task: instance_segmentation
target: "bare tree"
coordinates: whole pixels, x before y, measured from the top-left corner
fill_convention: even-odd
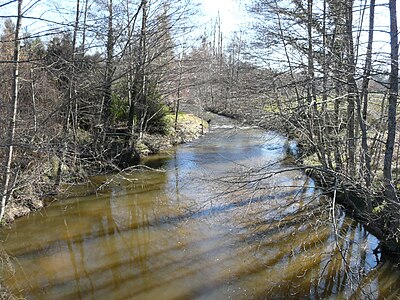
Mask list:
[[[15,137],[18,108],[19,77],[20,55],[20,33],[22,17],[22,6],[23,0],[18,0],[17,16],[17,20],[15,29],[14,42],[13,67],[12,96],[10,110],[10,118],[8,134],[8,143],[7,154],[5,158],[5,167],[3,173],[3,181],[2,196],[0,212],[0,222],[3,218],[5,213],[5,207],[8,201],[11,196],[13,190],[11,186],[12,171],[12,167],[14,148]]]
[[[353,32],[353,0],[349,0],[345,5],[346,5],[346,50],[347,92],[348,94],[347,99],[348,103],[347,108],[347,142],[348,164],[347,169],[350,176],[353,177],[355,176],[355,154],[356,150],[355,131],[355,99],[357,96],[357,85],[355,79],[355,68],[356,70],[355,61],[354,51]]]
[[[114,58],[114,49],[115,41],[113,20],[114,16],[113,11],[113,0],[108,0],[107,4],[108,12],[108,26],[107,31],[106,54],[106,63],[105,70],[103,88],[102,120],[104,133],[103,141],[106,134],[109,129],[110,123],[111,114],[112,96],[112,87],[113,77],[115,69],[113,62]]]
[[[147,115],[147,108],[146,110],[147,102],[146,94],[147,82],[146,72],[147,50],[147,35],[148,1],[146,0],[142,0],[142,22],[140,34],[140,42],[139,59],[138,57],[139,65],[138,71],[139,75],[139,99],[138,103],[139,135],[140,140],[143,136]]]
[[[392,181],[392,161],[395,141],[396,127],[396,115],[398,91],[398,83],[399,67],[398,63],[399,55],[397,19],[396,4],[396,0],[389,0],[390,22],[390,34],[391,56],[390,86],[389,93],[388,118],[387,132],[387,136],[383,170],[385,190],[385,194],[389,199],[398,203],[397,199],[396,190]]]
[[[367,120],[368,96],[369,92],[368,90],[370,78],[372,70],[372,51],[374,31],[375,5],[375,0],[371,0],[370,3],[369,17],[368,40],[365,64],[363,77],[362,84],[362,88],[360,97],[357,97],[357,110],[358,118],[362,136],[361,149],[360,169],[363,175],[367,188],[369,188],[371,184],[371,159],[368,147],[367,138]]]

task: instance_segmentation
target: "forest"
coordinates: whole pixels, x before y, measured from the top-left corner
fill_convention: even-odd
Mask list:
[[[7,210],[19,203],[36,210],[35,200],[56,193],[64,183],[82,182],[90,176],[107,172],[115,172],[138,162],[138,149],[147,134],[169,135],[177,127],[180,105],[190,103],[202,109],[238,119],[242,122],[282,132],[298,141],[302,151],[297,163],[346,208],[383,242],[383,248],[392,254],[399,254],[400,224],[399,176],[400,132],[397,127],[398,73],[398,31],[396,1],[355,0],[254,0],[248,2],[246,15],[251,19],[250,26],[227,34],[220,29],[224,19],[216,18],[207,28],[195,23],[198,12],[195,1],[187,0],[176,1],[82,0],[70,1],[63,7],[51,3],[51,19],[39,13],[37,7],[42,1],[13,0],[0,2],[1,27],[0,38],[0,101],[1,221],[6,220]]]

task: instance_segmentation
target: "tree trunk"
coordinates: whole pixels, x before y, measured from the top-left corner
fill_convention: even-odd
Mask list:
[[[128,115],[127,126],[128,134],[125,141],[125,147],[133,146],[134,139],[135,123],[134,121],[135,115],[136,106],[138,98],[138,89],[137,91],[139,67],[135,67],[134,63],[136,58],[134,56],[133,43],[132,39],[137,18],[139,15],[142,6],[141,2],[136,12],[132,19],[130,15],[129,2],[128,0],[126,4],[127,8],[128,36],[127,46],[129,59],[129,68],[127,74],[128,101],[129,105],[129,111]]]
[[[15,30],[14,41],[13,66],[12,98],[11,101],[12,105],[10,107],[10,120],[8,134],[8,146],[6,155],[5,166],[3,174],[3,184],[1,205],[0,214],[0,222],[3,220],[5,212],[5,207],[7,203],[11,196],[12,190],[10,184],[12,172],[12,167],[14,147],[16,127],[18,104],[19,78],[19,67],[20,45],[20,41],[19,37],[20,33],[22,17],[22,6],[23,0],[18,0],[18,8],[17,21]]]
[[[72,70],[69,80],[68,87],[68,97],[66,100],[66,109],[63,126],[62,144],[62,149],[59,150],[60,159],[57,171],[57,174],[55,182],[55,187],[58,187],[60,185],[62,178],[62,171],[65,164],[65,159],[67,154],[68,148],[68,136],[70,125],[72,119],[72,128],[74,144],[73,168],[76,164],[77,154],[77,113],[78,115],[75,75],[74,77],[75,71],[76,45],[78,26],[79,18],[80,0],[76,0],[76,5],[75,18],[72,45],[72,59],[70,67]]]
[[[182,68],[181,57],[179,60],[179,77],[178,86],[176,103],[175,110],[175,122],[174,126],[176,132],[178,124],[178,120],[180,105],[181,89],[182,73]]]
[[[147,89],[146,74],[146,70],[145,66],[146,62],[147,44],[147,0],[142,0],[142,22],[140,38],[140,57],[139,61],[140,65],[139,70],[140,83],[139,102],[138,110],[139,114],[139,139],[143,138],[143,132],[146,124],[147,110],[147,97],[146,99],[147,94],[146,89]]]
[[[399,71],[398,60],[399,56],[398,51],[398,34],[396,8],[396,0],[389,0],[390,20],[390,34],[391,56],[390,88],[389,94],[387,138],[384,160],[384,166],[383,170],[385,189],[385,195],[389,200],[397,202],[396,190],[392,181],[392,161],[395,141],[396,125],[396,111],[398,92],[398,77]]]
[[[111,116],[112,92],[113,65],[114,38],[113,23],[113,0],[108,0],[108,14],[109,12],[108,21],[108,28],[106,48],[107,53],[106,56],[106,65],[104,81],[103,88],[103,104],[102,110],[103,131],[103,141],[105,138],[105,136],[109,129]]]
[[[35,81],[33,72],[33,68],[31,66],[30,71],[31,90],[32,96],[32,108],[33,112],[34,130],[35,134],[34,134],[31,141],[33,141],[35,135],[36,135],[37,129],[37,113],[36,98],[36,94]]]
[[[322,39],[323,63],[322,70],[323,74],[322,91],[322,107],[321,105],[322,113],[322,124],[324,124],[324,131],[322,136],[324,140],[325,154],[329,168],[333,170],[334,169],[331,155],[332,149],[331,140],[329,136],[329,131],[326,127],[331,125],[329,121],[328,114],[327,115],[328,109],[328,89],[329,69],[329,64],[327,53],[327,28],[326,24],[327,18],[327,4],[326,0],[323,0],[323,14],[322,35],[323,35]]]
[[[315,82],[314,57],[312,27],[313,29],[313,0],[307,0],[307,14],[308,18],[307,22],[308,36],[308,70],[308,77],[307,96],[309,105],[312,110],[310,114],[311,117],[310,122],[310,131],[311,135],[310,138],[313,139],[314,132],[318,141],[317,146],[318,151],[317,155],[324,168],[328,168],[327,167],[324,138],[322,133],[323,127],[321,123],[320,113],[319,113],[317,105],[316,89]]]
[[[76,136],[76,132],[78,120],[78,110],[77,99],[75,81],[74,75],[75,71],[77,47],[77,36],[79,27],[80,7],[80,0],[76,0],[76,5],[75,18],[73,34],[72,47],[72,70],[73,70],[71,79],[70,80],[70,96],[72,104],[74,109],[73,116],[72,121],[73,119],[73,129]]]
[[[84,17],[83,24],[82,29],[83,27],[82,34],[82,42],[81,47],[80,47],[82,52],[82,56],[84,56],[86,43],[86,28],[87,24],[88,6],[88,1],[90,0],[85,0]]]
[[[308,19],[307,23],[308,37],[308,53],[307,51],[308,57],[307,56],[308,62],[308,83],[307,92],[308,104],[310,105],[315,102],[314,100],[316,99],[315,94],[314,70],[314,60],[313,51],[312,30],[312,22],[313,0],[308,0],[307,2],[308,4],[307,9]]]
[[[332,127],[333,135],[333,147],[335,167],[335,172],[341,172],[343,168],[342,154],[343,152],[341,146],[342,142],[340,138],[341,124],[340,104],[341,100],[341,84],[338,80],[334,80],[334,88],[335,94],[334,101],[333,128]],[[339,58],[342,56],[334,51],[336,58],[333,65],[333,70],[335,78],[340,78],[343,61]],[[335,20],[335,26],[333,31],[331,43],[330,48],[334,50],[337,42],[337,38],[339,30],[339,25],[337,20]]]
[[[362,137],[361,144],[361,155],[360,168],[365,181],[366,187],[369,188],[371,184],[371,159],[368,147],[367,138],[367,127],[366,123],[368,100],[368,90],[369,82],[371,74],[372,66],[372,52],[374,29],[375,0],[371,0],[370,3],[369,29],[368,34],[368,40],[366,57],[363,77],[362,86],[361,96],[357,98],[357,112],[361,130]],[[360,102],[363,101],[363,104]]]
[[[355,64],[353,38],[352,30],[353,20],[353,0],[352,0],[347,4],[346,11],[346,37],[347,41],[346,44],[347,64],[346,68],[347,76],[347,91],[348,95],[347,99],[348,103],[347,110],[347,150],[348,156],[347,171],[350,176],[353,177],[355,176],[355,153],[356,149],[355,136],[355,100],[357,89],[355,81]]]
[[[343,167],[342,156],[341,154],[342,152],[340,148],[341,143],[339,138],[339,134],[341,130],[340,125],[341,122],[340,117],[340,89],[339,84],[337,81],[335,84],[335,94],[336,96],[334,102],[334,126],[335,130],[334,131],[335,135],[334,138],[334,153],[335,167],[335,171],[339,172],[342,171]]]
[[[277,14],[277,19],[279,31],[279,36],[281,39],[283,46],[285,54],[286,60],[288,64],[291,80],[294,82],[296,82],[293,70],[292,62],[291,61],[288,50],[288,46],[285,39],[283,30],[282,25],[281,16],[280,18],[280,13],[277,9],[276,16]],[[297,104],[297,105],[300,109],[304,105],[303,100],[300,96],[300,94],[297,83],[295,83],[294,88],[296,96]],[[274,2],[276,7],[278,6],[276,0]]]
[[[74,146],[73,144],[74,149],[73,166],[76,167],[76,163],[78,152],[77,138],[78,122],[78,113],[77,84],[75,76],[76,68],[77,43],[77,38],[79,26],[80,10],[80,0],[76,0],[76,6],[74,28],[73,32],[72,49],[72,72],[69,85],[69,101],[72,106],[71,113],[72,111],[72,130],[73,134]]]

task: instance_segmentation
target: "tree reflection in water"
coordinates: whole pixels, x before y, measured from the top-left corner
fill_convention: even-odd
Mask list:
[[[332,207],[331,202],[317,189],[312,181],[286,159],[287,141],[282,137],[256,129],[217,129],[207,137],[189,145],[180,147],[171,155],[163,155],[158,162],[153,159],[152,166],[162,167],[166,171],[158,172],[148,170],[92,179],[97,186],[107,182],[97,193],[89,196],[75,196],[55,203],[41,212],[19,220],[2,234],[5,250],[14,257],[15,274],[2,272],[7,284],[16,295],[28,295],[33,298],[98,299],[257,299],[330,298],[377,299],[399,295],[400,282],[398,273],[389,262],[377,264],[373,250],[379,242],[360,225],[347,217],[339,207]]]

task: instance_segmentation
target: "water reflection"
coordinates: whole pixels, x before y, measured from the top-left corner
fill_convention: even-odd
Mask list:
[[[143,171],[117,176],[93,178],[93,187],[109,181],[105,188],[90,196],[74,197],[55,203],[41,212],[19,220],[8,230],[2,232],[5,250],[14,257],[15,273],[2,272],[7,284],[14,293],[34,299],[220,299],[310,299],[331,298],[375,299],[399,296],[399,273],[388,263],[378,265],[372,250],[378,241],[357,223],[347,218],[340,209],[330,207],[328,202],[315,187],[313,181],[294,169],[283,173],[282,168],[290,168],[284,160],[289,146],[280,136],[255,129],[218,129],[218,130],[192,144],[180,147],[173,152],[147,162],[151,167],[163,167],[164,172]]]

